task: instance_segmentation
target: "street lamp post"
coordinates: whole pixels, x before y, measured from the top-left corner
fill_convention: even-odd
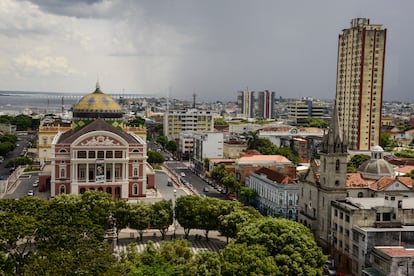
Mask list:
[[[175,188],[173,191],[174,195],[173,208],[173,236],[175,240],[176,237],[176,195],[177,191]]]

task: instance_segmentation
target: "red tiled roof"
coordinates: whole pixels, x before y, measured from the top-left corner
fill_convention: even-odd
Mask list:
[[[393,169],[397,172],[402,173],[410,173],[413,169],[414,171],[414,166],[412,165],[408,165],[400,167]]]
[[[412,188],[413,186],[413,180],[409,177],[400,177],[394,178],[389,176],[385,176],[383,177],[377,181],[372,183],[370,186],[371,189],[376,190],[378,191],[383,190],[390,186],[396,182],[399,182],[409,188]]]
[[[392,247],[376,247],[376,249],[390,256],[395,257],[402,257],[406,256],[413,257],[414,255],[414,249],[410,249],[402,247],[394,246],[390,246]]]
[[[257,154],[259,155],[245,155],[239,158],[240,161],[274,161],[280,163],[291,163],[291,161],[285,157],[281,155],[263,155]]]
[[[355,188],[368,187],[369,183],[363,178],[361,174],[357,172],[358,173],[351,173],[347,174],[346,185],[349,188]]]
[[[297,184],[297,181],[288,176],[288,175],[280,173],[265,167],[263,167],[255,171],[256,174],[263,174],[267,176],[267,178],[278,183],[283,184]]]

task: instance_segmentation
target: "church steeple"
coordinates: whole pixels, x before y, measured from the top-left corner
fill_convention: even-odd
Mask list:
[[[324,136],[322,144],[322,150],[320,150],[324,153],[347,153],[348,144],[347,143],[347,137],[340,131],[339,124],[339,119],[337,113],[337,109],[335,105],[334,109],[333,114],[331,125],[328,130],[328,133]]]

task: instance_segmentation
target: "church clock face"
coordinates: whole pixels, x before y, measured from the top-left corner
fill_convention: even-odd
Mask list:
[[[292,128],[290,131],[291,134],[297,134],[298,133],[298,129],[296,128]]]

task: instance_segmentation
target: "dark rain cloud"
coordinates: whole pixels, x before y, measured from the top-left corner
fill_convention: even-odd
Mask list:
[[[240,0],[209,0],[153,1],[147,0],[81,1],[31,0],[45,12],[79,18],[105,18],[118,23],[123,20],[128,28],[123,34],[129,45],[128,49],[118,48],[107,54],[116,57],[124,57],[166,55],[177,54],[170,78],[172,82],[163,84],[166,88],[171,86],[173,96],[184,98],[195,92],[200,99],[213,100],[219,98],[225,100],[235,100],[236,91],[248,86],[252,90],[269,89],[275,91],[278,96],[299,98],[305,96],[312,96],[316,98],[332,99],[335,95],[337,44],[338,35],[343,28],[348,28],[352,17],[369,17],[372,23],[383,24],[388,30],[386,64],[384,86],[384,99],[392,100],[412,101],[414,82],[412,74],[414,39],[412,24],[413,1],[361,0],[338,1],[326,0],[304,1],[284,1],[264,0],[260,1]],[[179,51],[152,50],[152,44],[138,38],[152,33],[155,38],[165,26],[173,30],[182,41],[170,41],[180,47]],[[165,48],[171,43],[165,41]]]

